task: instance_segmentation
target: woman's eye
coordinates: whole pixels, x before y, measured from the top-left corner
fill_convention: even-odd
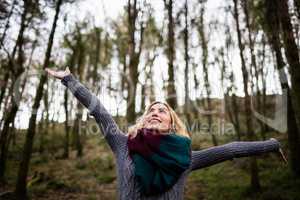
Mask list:
[[[149,111],[150,112],[148,113],[153,112],[154,109],[150,109]]]

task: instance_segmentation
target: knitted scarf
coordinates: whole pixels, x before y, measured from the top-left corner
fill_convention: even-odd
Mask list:
[[[129,137],[127,142],[130,156],[134,164],[134,173],[139,185],[140,191],[147,196],[162,193],[171,188],[176,182],[184,171],[189,167],[191,158],[190,157],[191,153],[190,149],[191,139],[173,133],[166,135],[159,134],[159,130],[141,128],[138,132],[136,137],[132,138]]]

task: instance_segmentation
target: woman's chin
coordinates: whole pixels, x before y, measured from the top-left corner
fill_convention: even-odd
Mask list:
[[[150,124],[148,125],[144,128],[151,129],[155,129],[160,130],[160,128],[159,124]]]
[[[162,133],[168,132],[168,129],[166,128],[160,126],[162,125],[158,124],[150,124],[148,125],[144,128],[151,129],[155,129]]]

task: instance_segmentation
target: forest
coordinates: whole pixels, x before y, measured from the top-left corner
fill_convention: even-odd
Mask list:
[[[1,0],[0,5],[0,199],[62,199],[117,199],[117,176],[114,156],[101,129],[89,112],[58,79],[49,76],[44,69],[64,70],[68,67],[74,77],[97,97],[113,117],[120,130],[126,133],[145,111],[146,106],[156,100],[168,102],[192,134],[192,150],[201,150],[235,141],[262,141],[274,138],[280,142],[282,151],[244,158],[238,158],[196,171],[190,174],[184,187],[184,200],[226,200],[230,199],[263,200],[300,200],[300,0],[154,0],[109,0]]]

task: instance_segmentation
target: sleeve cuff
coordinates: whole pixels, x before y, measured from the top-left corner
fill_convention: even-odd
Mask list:
[[[276,139],[274,138],[270,138],[269,140],[270,144],[274,147],[274,151],[278,151],[279,150],[281,146],[280,142]]]
[[[75,79],[75,78],[72,74],[68,74],[70,75],[65,76],[61,79],[61,83],[66,86],[67,86],[68,82]]]

